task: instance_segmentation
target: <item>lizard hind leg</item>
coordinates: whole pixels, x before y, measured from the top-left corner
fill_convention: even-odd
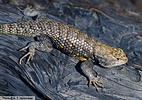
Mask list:
[[[32,61],[33,59],[33,57],[35,53],[35,45],[36,43],[35,42],[31,42],[29,45],[19,50],[20,51],[22,51],[29,48],[29,52],[25,54],[21,59],[20,57],[19,64],[21,64],[23,59],[29,55],[28,59],[26,63],[27,64],[31,58]]]
[[[22,64],[22,60],[26,57],[29,56],[27,61],[26,64],[31,60],[33,60],[33,57],[35,53],[35,49],[39,50],[40,51],[50,52],[54,49],[53,48],[51,41],[47,38],[41,41],[37,42],[35,42],[37,41],[29,43],[28,46],[25,47],[19,50],[20,51],[22,51],[26,49],[29,49],[29,52],[24,55],[24,56],[20,58],[19,63],[20,64]]]
[[[81,63],[81,67],[82,71],[89,80],[89,87],[92,83],[94,85],[97,91],[99,91],[98,87],[97,86],[104,88],[104,86],[100,85],[104,83],[99,81],[99,77],[95,77],[93,74],[92,68],[93,64],[91,60],[87,60]]]

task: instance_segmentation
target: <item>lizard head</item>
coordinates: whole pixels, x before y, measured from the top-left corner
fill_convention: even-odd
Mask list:
[[[117,49],[112,47],[110,48],[105,50],[105,53],[101,53],[104,55],[98,57],[100,58],[97,60],[99,60],[99,64],[105,67],[110,68],[116,66],[118,66],[124,64],[128,61],[128,59],[125,54],[123,50],[119,48],[117,48]]]

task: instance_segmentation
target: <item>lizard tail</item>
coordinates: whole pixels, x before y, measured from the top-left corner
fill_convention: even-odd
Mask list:
[[[6,34],[15,34],[23,36],[31,37],[35,37],[37,34],[38,36],[37,31],[37,26],[36,25],[37,23],[33,21],[27,21],[23,22],[14,23],[6,24],[1,24],[0,27],[0,34],[3,34],[1,33]]]

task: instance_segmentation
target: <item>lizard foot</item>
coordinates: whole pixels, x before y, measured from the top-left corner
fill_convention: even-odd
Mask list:
[[[91,84],[92,83],[95,87],[98,92],[99,90],[97,86],[102,87],[100,88],[104,88],[104,86],[100,84],[103,84],[103,82],[100,82],[98,79],[101,77],[94,77],[93,79],[89,80],[89,87]]]
[[[89,80],[89,85],[88,83],[89,87],[92,83],[94,85],[97,91],[99,91],[98,87],[97,86],[104,88],[104,86],[100,85],[104,83],[99,81],[99,77],[95,77],[92,70],[93,62],[91,60],[87,60],[83,62],[82,61],[81,67],[82,71],[86,76]]]
[[[29,48],[29,52],[25,54],[21,59],[20,57],[19,64],[21,64],[23,59],[29,55],[28,59],[26,63],[27,64],[31,58],[32,61],[33,59],[33,57],[35,53],[35,48],[33,44],[31,42],[29,45],[19,50],[20,51],[22,51],[28,48]]]

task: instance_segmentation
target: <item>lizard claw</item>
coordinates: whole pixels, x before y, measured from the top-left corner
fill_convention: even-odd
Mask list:
[[[25,54],[21,59],[20,57],[19,64],[22,64],[22,60],[29,55],[28,59],[26,63],[27,65],[28,63],[30,60],[30,59],[33,60],[33,57],[35,53],[35,49],[34,45],[31,45],[31,44],[19,50],[20,51],[22,51],[28,48],[29,48],[29,52]]]
[[[98,92],[99,90],[97,86],[104,88],[104,86],[100,84],[102,84],[104,83],[99,81],[100,77],[95,77],[91,80],[89,80],[89,87],[91,84],[92,83],[95,87]]]

